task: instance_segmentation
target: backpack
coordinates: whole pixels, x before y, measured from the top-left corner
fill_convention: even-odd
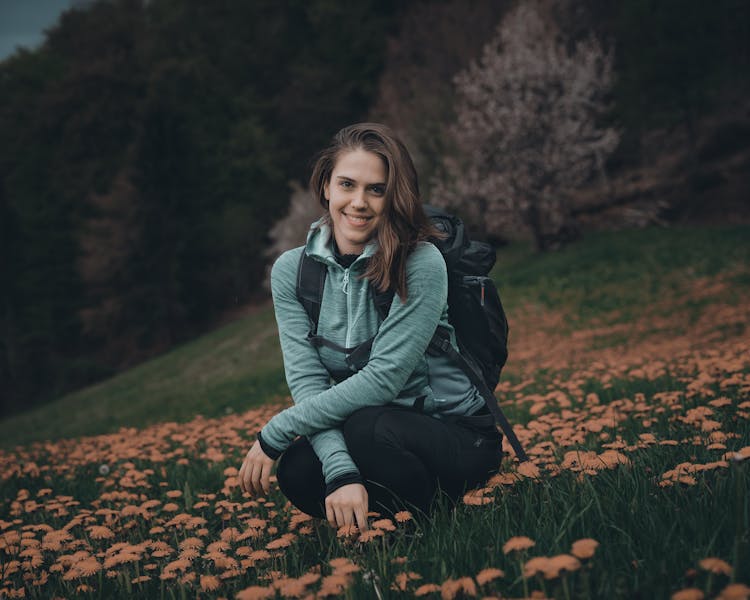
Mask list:
[[[451,344],[449,331],[439,325],[426,351],[433,354],[447,354],[463,371],[484,398],[486,406],[507,437],[517,456],[521,462],[529,460],[514,431],[499,406],[493,392],[498,383],[501,371],[507,360],[507,342],[509,327],[496,286],[488,275],[496,260],[494,249],[488,244],[470,240],[461,219],[435,207],[425,205],[425,211],[435,227],[444,234],[443,238],[430,240],[440,251],[446,263],[448,278],[448,319],[454,329],[460,352],[456,352]],[[317,335],[317,331],[327,267],[302,252],[297,277],[296,292],[312,323],[312,329],[306,338],[315,346],[324,345],[344,353],[348,364],[355,369],[360,368],[367,361],[374,337],[353,348],[345,348]],[[375,307],[382,321],[386,318],[394,295],[393,289],[381,292],[371,287]]]

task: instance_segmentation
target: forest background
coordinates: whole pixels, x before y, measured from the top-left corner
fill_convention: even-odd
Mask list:
[[[297,239],[281,226],[291,206],[306,202],[304,189],[312,155],[343,125],[362,120],[384,121],[403,136],[416,158],[426,201],[441,203],[457,176],[455,150],[461,145],[459,122],[467,95],[467,78],[478,74],[488,47],[495,47],[498,27],[519,2],[486,0],[286,1],[115,0],[84,3],[64,13],[37,50],[20,50],[0,64],[0,416],[13,414],[114,374],[225,322],[268,297],[262,283],[273,254]],[[497,199],[487,196],[453,203],[478,234],[497,244],[515,236],[533,237],[546,250],[591,230],[684,222],[747,221],[750,214],[750,4],[741,0],[626,0],[535,2],[550,35],[572,49],[592,36],[612,55],[612,85],[600,94],[603,108],[596,123],[617,133],[617,141],[594,174],[583,178],[566,198],[563,219],[548,219],[542,239],[527,214],[505,210],[483,218]],[[528,206],[550,209],[533,194],[528,194]]]

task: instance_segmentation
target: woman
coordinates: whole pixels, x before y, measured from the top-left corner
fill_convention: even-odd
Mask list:
[[[311,227],[306,245],[284,253],[272,267],[271,283],[287,381],[295,404],[268,421],[242,463],[239,475],[241,489],[251,494],[268,493],[271,468],[280,456],[277,477],[282,493],[303,512],[326,519],[334,526],[355,525],[365,531],[368,511],[389,512],[410,507],[427,513],[441,490],[455,501],[466,489],[485,482],[501,459],[501,438],[479,394],[460,368],[443,355],[433,357],[425,352],[438,324],[450,328],[447,319],[447,278],[445,262],[438,249],[426,240],[437,235],[421,205],[416,172],[407,149],[389,128],[379,124],[363,123],[343,128],[319,156],[311,176],[310,189],[328,213]],[[323,301],[316,336],[331,343],[311,344],[311,320],[297,296],[297,279],[302,252],[326,265]],[[374,305],[372,288],[396,292],[386,318],[382,322]],[[368,360],[353,365],[344,351],[371,340]]]

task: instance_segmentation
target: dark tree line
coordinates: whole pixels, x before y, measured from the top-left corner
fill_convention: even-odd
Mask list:
[[[370,116],[391,123],[406,140],[418,161],[424,190],[452,143],[447,130],[456,113],[452,77],[474,60],[514,2],[493,0],[353,0],[103,0],[65,13],[38,50],[18,52],[0,66],[0,416],[107,376],[199,332],[232,306],[250,301],[261,291],[270,229],[288,211],[290,180],[305,181],[311,155],[341,126]],[[616,46],[612,111],[603,121],[621,128],[622,140],[609,162],[612,169],[637,164],[643,153],[642,134],[652,128],[699,126],[701,115],[726,105],[728,97],[745,101],[750,81],[750,3],[743,0],[623,0],[614,3],[595,0],[542,1],[574,42],[593,33]],[[728,129],[717,152],[750,144],[750,125]]]
[[[381,70],[386,36],[394,27],[397,3],[368,1],[342,3],[325,0],[219,0],[112,0],[64,13],[39,50],[18,52],[0,65],[0,214],[2,282],[0,324],[0,414],[8,413],[102,377],[194,334],[228,307],[251,300],[262,279],[267,232],[287,207],[289,178],[304,178],[309,158],[337,128],[365,116]]]

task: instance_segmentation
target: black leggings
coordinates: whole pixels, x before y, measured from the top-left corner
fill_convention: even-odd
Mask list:
[[[435,418],[408,408],[390,405],[362,408],[351,415],[342,426],[347,447],[364,480],[368,494],[370,510],[385,514],[405,509],[417,509],[428,514],[440,490],[454,502],[467,490],[485,483],[492,473],[497,472],[502,455],[502,437],[492,424],[476,427],[471,418],[451,422]],[[277,477],[282,492],[300,511],[325,519],[325,484],[320,461],[306,438],[299,438],[283,453],[278,464]]]

